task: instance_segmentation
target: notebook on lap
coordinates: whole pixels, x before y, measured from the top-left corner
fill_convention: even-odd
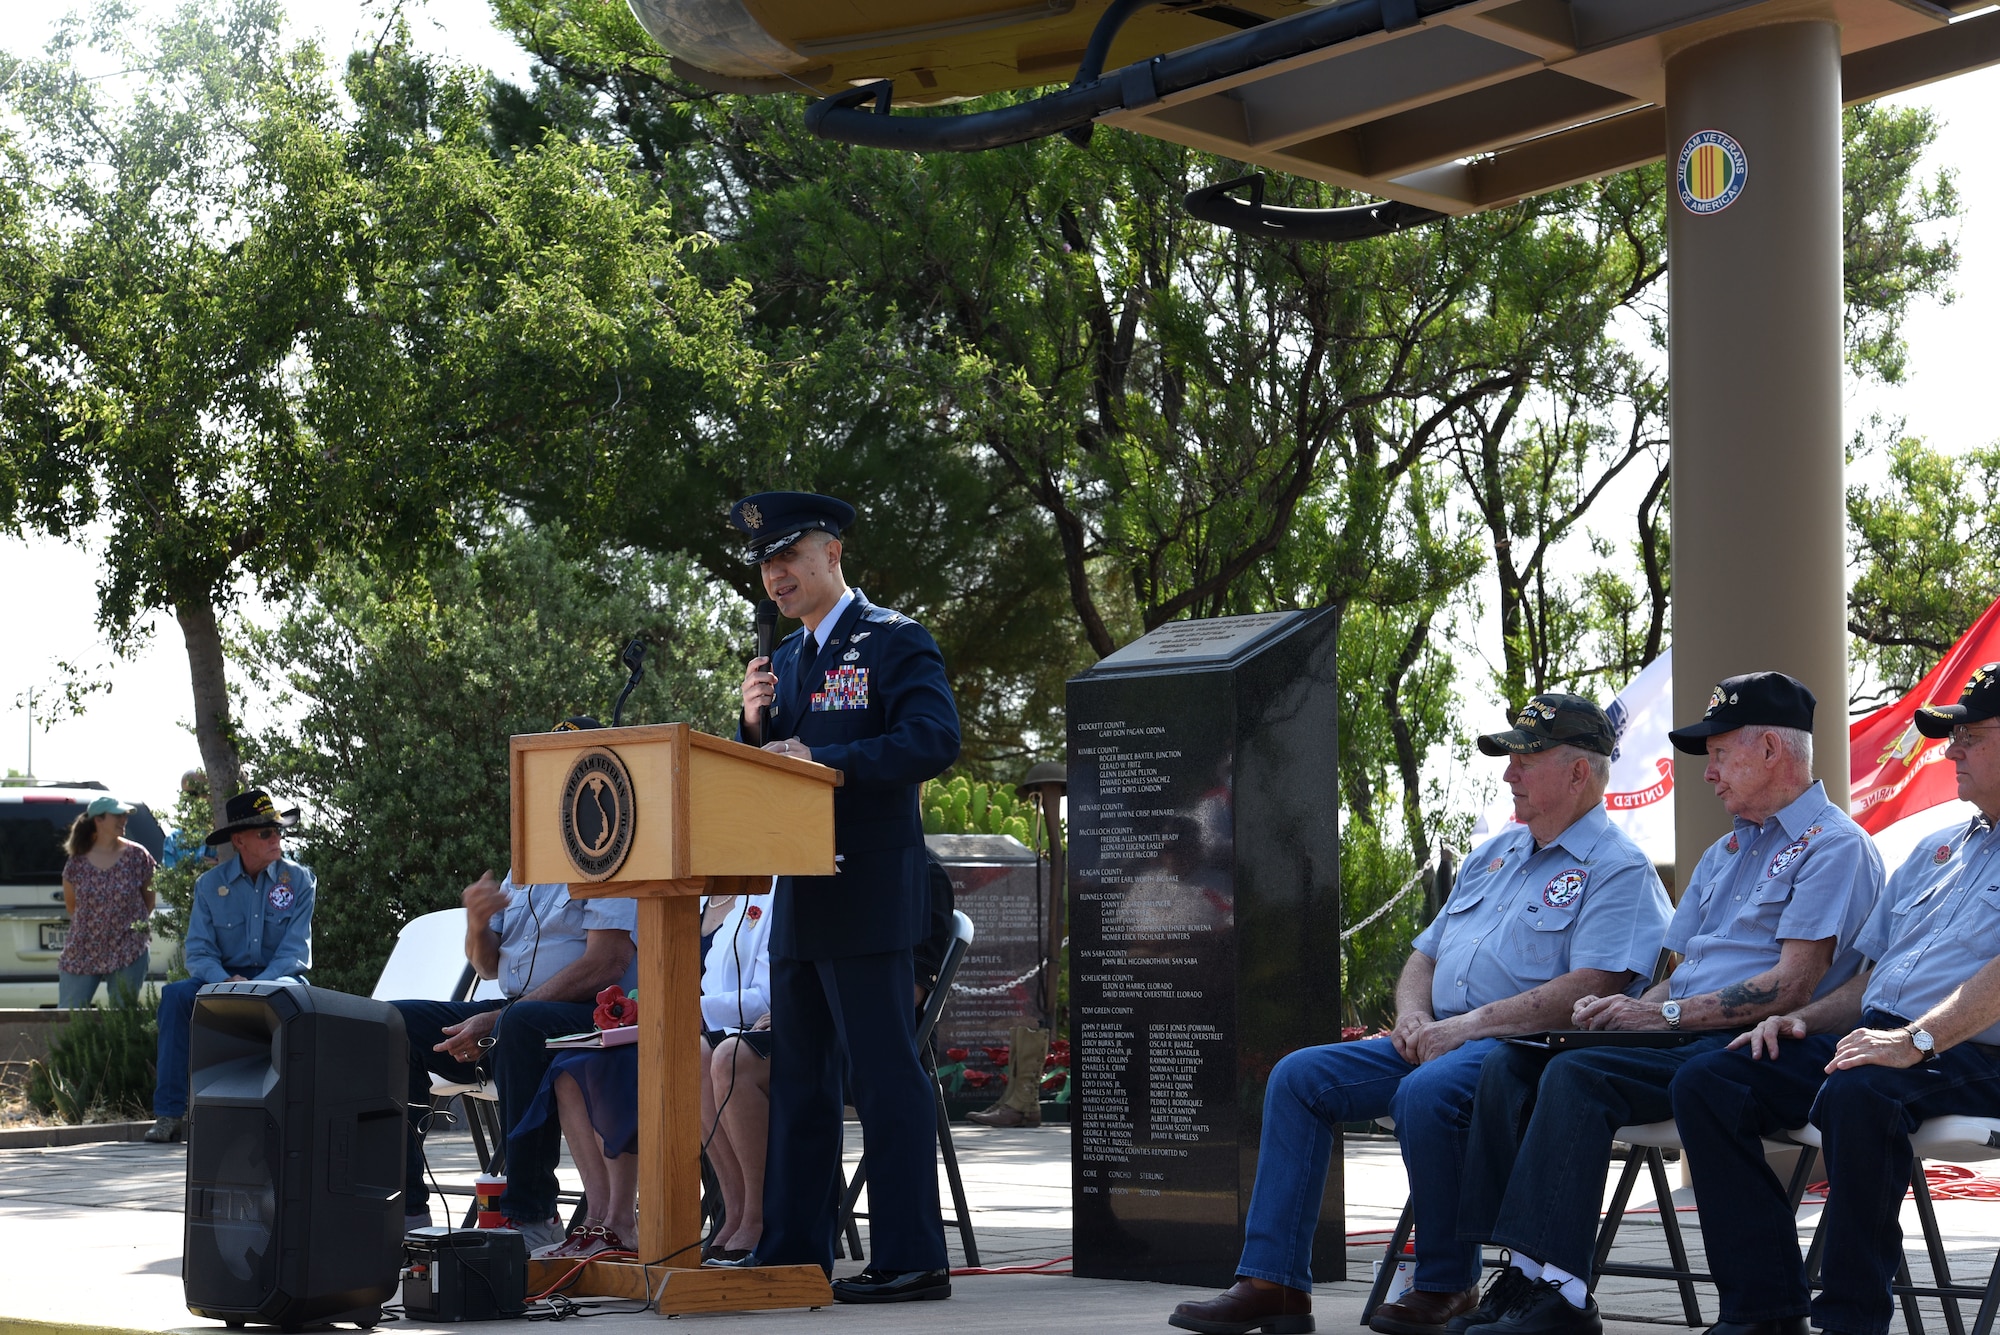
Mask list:
[[[1506,1038],[1506,1043],[1558,1052],[1590,1047],[1611,1046],[1647,1048],[1668,1048],[1681,1046],[1715,1035],[1717,1031],[1703,1030],[1619,1031],[1605,1030],[1554,1030]]]

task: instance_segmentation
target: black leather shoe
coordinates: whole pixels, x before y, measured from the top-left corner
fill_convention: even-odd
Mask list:
[[[1476,1328],[1480,1335],[1603,1335],[1603,1326],[1599,1309],[1593,1298],[1587,1298],[1585,1308],[1576,1308],[1563,1296],[1559,1285],[1545,1279],[1531,1280],[1521,1295],[1500,1319]]]
[[[889,1271],[870,1268],[853,1277],[833,1281],[831,1288],[836,1301],[848,1303],[882,1303],[948,1299],[951,1295],[949,1271],[944,1269],[924,1271]]]
[[[1496,1271],[1489,1280],[1477,1307],[1446,1322],[1445,1328],[1449,1335],[1462,1335],[1471,1328],[1497,1322],[1525,1292],[1531,1282],[1523,1271],[1507,1265]]]
[[[1810,1324],[1808,1316],[1800,1316],[1751,1322],[1719,1322],[1708,1328],[1706,1335],[1810,1335]]]

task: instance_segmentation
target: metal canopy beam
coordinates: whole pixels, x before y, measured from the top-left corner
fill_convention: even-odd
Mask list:
[[[1736,31],[1801,20],[1831,21],[1841,36],[1843,100],[1864,101],[2000,62],[2000,12],[1951,22],[1951,7],[1916,0],[1513,0],[1454,9],[1409,29],[1344,44],[1102,118],[1109,124],[1355,191],[1458,214],[1486,209],[1657,160],[1666,150],[1665,64],[1674,51]]]

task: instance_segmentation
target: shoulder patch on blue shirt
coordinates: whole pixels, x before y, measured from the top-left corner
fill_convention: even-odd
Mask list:
[[[1582,868],[1572,868],[1559,873],[1547,883],[1542,894],[1543,903],[1551,907],[1564,907],[1577,899],[1585,888],[1589,873]]]

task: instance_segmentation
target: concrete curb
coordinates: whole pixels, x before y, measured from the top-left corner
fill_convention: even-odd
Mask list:
[[[154,1123],[150,1120],[79,1125],[19,1127],[0,1131],[0,1148],[44,1148],[96,1143],[130,1142],[142,1140],[144,1134]],[[13,1335],[5,1323],[8,1319],[0,1316],[0,1335]]]

